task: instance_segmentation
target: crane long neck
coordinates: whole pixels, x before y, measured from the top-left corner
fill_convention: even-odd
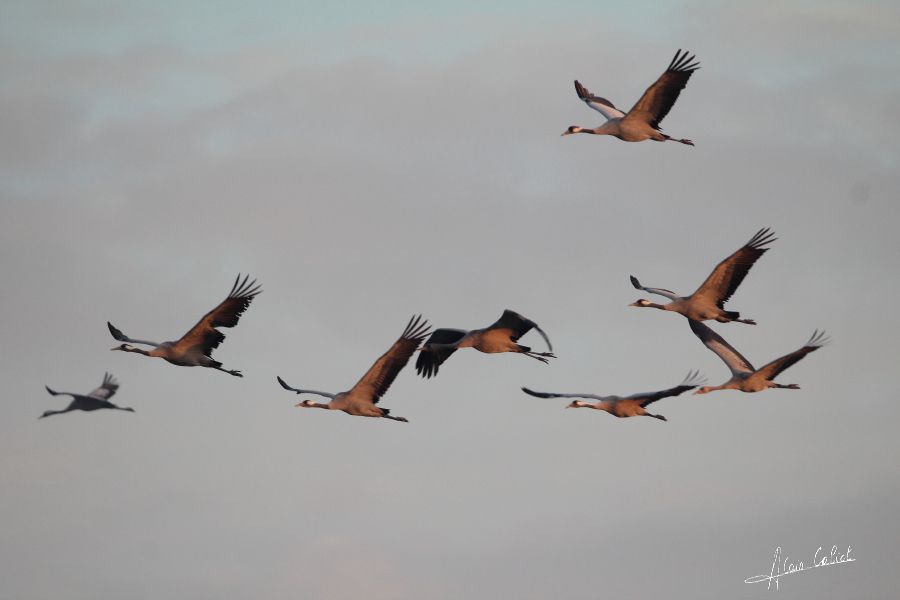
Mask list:
[[[333,407],[328,403],[323,403],[315,402],[310,400],[306,400],[295,405],[296,407],[311,408],[330,409]]]
[[[703,386],[696,391],[695,394],[703,394],[719,390],[728,389],[731,387],[730,382],[728,383],[716,386]]]
[[[576,400],[569,406],[577,408],[588,408],[598,410],[608,411],[608,407],[605,402],[601,401],[596,403],[592,403],[580,400]]]
[[[617,132],[617,128],[612,125],[612,121],[608,121],[605,123],[597,127],[592,129],[584,128],[580,128],[579,132],[583,133],[587,133],[597,135],[613,135]]]

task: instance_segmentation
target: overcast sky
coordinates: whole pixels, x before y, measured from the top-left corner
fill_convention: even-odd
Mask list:
[[[769,2],[552,2],[341,3],[151,2],[6,2],[0,8],[0,343],[5,400],[0,429],[0,599],[310,598],[431,599],[761,598],[777,593],[743,580],[771,570],[774,548],[809,565],[818,547],[851,547],[855,562],[784,577],[779,594],[791,598],[895,598],[900,585],[900,497],[897,371],[900,157],[900,9],[896,3]],[[717,263],[767,225],[779,236],[728,304],[760,325],[712,325],[757,366],[802,346],[815,328],[825,328],[834,340],[778,378],[803,389],[672,397],[653,406],[670,420],[623,419],[526,396],[518,388],[620,395],[671,387],[693,368],[718,385],[730,375],[677,315],[626,307],[640,296],[627,278],[689,294]],[[438,327],[477,328],[492,323],[508,307],[540,323],[559,357],[548,366],[522,356],[459,352],[428,382],[405,369],[381,403],[410,424],[302,409],[274,380],[334,392],[349,389],[419,312]],[[694,139],[696,147],[559,134],[570,125],[596,126],[601,118],[576,99],[573,78],[627,110],[680,48],[695,51],[702,64],[664,123],[667,134]],[[265,288],[214,355],[244,379],[111,351],[107,320],[138,339],[175,340],[226,295],[237,272],[251,273]],[[122,383],[114,401],[137,412],[70,413],[38,421],[41,412],[66,406],[42,387],[85,393],[99,385],[106,370]],[[542,347],[533,332],[522,343]]]

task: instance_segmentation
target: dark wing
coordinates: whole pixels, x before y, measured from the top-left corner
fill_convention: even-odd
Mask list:
[[[750,373],[755,371],[750,362],[745,358],[719,335],[703,323],[688,318],[691,329],[695,335],[729,367],[733,374]]]
[[[109,322],[107,322],[108,328],[111,334],[116,340],[135,344],[141,344],[153,346],[159,346],[159,344],[152,341],[134,339],[127,336],[120,330],[114,326]]]
[[[678,298],[677,294],[673,291],[662,288],[643,287],[635,276],[631,275],[630,278],[632,284],[635,288],[652,294],[656,294],[667,298],[671,300]]]
[[[278,383],[285,389],[296,393],[301,394],[305,393],[318,395],[329,398],[333,399],[336,395],[330,393],[306,389],[300,389],[289,386],[280,376],[276,376]]]
[[[111,334],[116,340],[124,342],[129,342],[131,341],[128,337],[123,334],[123,332],[114,326],[109,322],[107,322],[108,328]]]
[[[175,347],[185,351],[198,346],[207,357],[225,339],[225,335],[214,328],[218,327],[234,327],[255,296],[261,293],[260,286],[256,285],[256,279],[248,283],[249,275],[244,277],[242,282],[239,274],[228,297],[215,308],[209,312],[190,330],[175,343]]]
[[[105,373],[103,382],[101,386],[90,392],[88,396],[99,400],[108,401],[116,392],[119,387],[118,383],[112,375],[108,373]]]
[[[594,95],[575,79],[574,84],[578,97],[583,101],[591,108],[599,112],[608,120],[614,118],[620,118],[626,115],[616,108],[611,102],[604,98]]]
[[[434,331],[425,343],[419,353],[416,363],[416,372],[424,378],[429,378],[437,374],[439,366],[457,350],[456,344],[469,333],[463,330],[442,328]]]
[[[419,315],[411,318],[407,326],[400,337],[387,352],[380,357],[354,387],[351,391],[368,391],[371,395],[372,402],[377,403],[390,386],[396,377],[428,334],[428,323]]]
[[[766,378],[766,380],[771,381],[779,374],[802,359],[808,354],[827,344],[830,340],[825,336],[825,332],[816,330],[807,343],[801,348],[789,354],[776,359],[759,369],[758,373]]]
[[[538,331],[545,341],[551,353],[553,350],[552,345],[544,331],[534,322],[511,310],[506,309],[498,320],[486,329],[507,329],[511,331],[511,340],[516,341],[533,328]]]
[[[644,393],[632,394],[626,399],[639,400],[642,407],[646,406],[656,401],[666,397],[677,396],[704,383],[704,378],[700,375],[699,371],[691,371],[678,386],[660,391]]]
[[[521,387],[522,391],[531,396],[542,398],[588,398],[603,401],[607,398],[597,395],[590,394],[570,393],[536,392],[525,387]]]
[[[715,302],[718,307],[723,309],[725,304],[740,285],[755,262],[768,250],[765,246],[775,241],[774,234],[769,228],[763,228],[756,233],[746,244],[722,261],[718,265],[703,283],[695,292],[693,296],[703,296]]]
[[[681,91],[685,87],[693,72],[699,68],[699,63],[694,62],[695,56],[689,56],[687,52],[682,53],[679,49],[666,71],[647,90],[627,114],[643,117],[653,128],[658,128],[660,123],[668,113],[676,101]]]

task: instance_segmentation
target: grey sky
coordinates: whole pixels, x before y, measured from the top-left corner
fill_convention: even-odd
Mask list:
[[[900,547],[896,369],[898,265],[900,9],[894,4],[668,2],[657,11],[615,3],[540,4],[416,3],[376,8],[358,2],[325,12],[309,4],[198,4],[188,12],[170,3],[11,3],[0,8],[0,264],[4,278],[0,343],[6,399],[0,427],[0,598],[349,598],[758,598],[768,593],[742,580],[769,570],[775,546],[807,562],[818,546],[852,546],[857,562],[784,578],[780,594],[793,598],[894,598]],[[625,308],[640,295],[627,282],[632,272],[645,283],[690,293],[716,263],[765,225],[779,236],[729,304],[760,324],[714,326],[756,365],[799,348],[815,328],[826,328],[834,342],[781,375],[802,390],[679,396],[657,404],[669,423],[562,409],[566,402],[526,397],[518,388],[622,394],[674,386],[693,367],[720,384],[728,372],[676,315]],[[547,330],[559,358],[547,367],[521,356],[460,352],[429,382],[403,371],[382,402],[410,424],[298,409],[274,379],[332,392],[349,388],[419,311],[437,327],[479,327],[491,323],[505,307],[520,311]],[[573,78],[627,109],[681,46],[695,52],[703,64],[664,123],[667,133],[695,140],[695,147],[558,135],[570,124],[592,126],[599,120],[574,95]],[[256,276],[265,288],[214,356],[245,379],[109,351],[108,319],[134,337],[175,339],[226,294],[237,271]],[[88,392],[106,370],[122,382],[114,401],[138,412],[70,414],[37,421],[38,414],[65,405],[42,388]]]

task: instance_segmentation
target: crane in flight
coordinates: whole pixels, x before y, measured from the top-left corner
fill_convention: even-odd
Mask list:
[[[120,407],[108,401],[116,392],[119,386],[114,377],[110,373],[105,373],[102,385],[86,395],[63,392],[57,392],[45,385],[47,391],[54,396],[64,395],[72,397],[72,401],[65,409],[57,411],[51,410],[45,411],[40,418],[77,410],[86,411],[92,411],[102,409],[110,409],[135,412],[131,407]]]
[[[471,347],[484,353],[496,353],[511,352],[524,354],[545,363],[551,358],[555,358],[549,338],[536,323],[507,308],[496,322],[485,328],[468,331],[459,329],[450,329],[444,328],[435,330],[422,347],[416,362],[416,372],[426,379],[436,375],[439,367],[446,360],[458,349]],[[543,338],[547,345],[549,352],[534,352],[530,347],[519,345],[517,340],[534,328]]]
[[[248,283],[249,275],[242,280],[239,274],[228,296],[178,340],[160,343],[130,338],[107,321],[109,331],[115,339],[124,343],[110,350],[136,353],[152,357],[160,357],[172,364],[191,367],[196,366],[212,368],[239,377],[243,376],[241,371],[222,369],[222,363],[212,358],[211,354],[225,339],[225,335],[216,328],[221,327],[234,327],[255,296],[261,293],[260,286],[256,285],[256,279]],[[140,349],[130,344],[152,346],[150,350]]]
[[[721,386],[702,386],[694,393],[701,394],[724,389],[734,389],[750,393],[762,391],[770,388],[799,389],[799,384],[780,384],[773,381],[776,376],[811,353],[829,342],[823,331],[816,330],[804,346],[797,350],[774,360],[756,370],[752,364],[718,334],[701,322],[689,320],[691,330],[703,343],[723,361],[732,373],[732,377]]]
[[[275,378],[284,389],[300,394],[313,394],[331,399],[326,404],[305,400],[294,406],[305,408],[317,408],[342,411],[353,416],[380,417],[402,422],[409,422],[405,417],[390,415],[390,410],[377,404],[429,332],[428,322],[419,315],[411,318],[399,339],[384,353],[349,391],[333,393],[291,387],[279,375]]]
[[[537,392],[525,387],[521,388],[525,393],[535,397],[544,398],[586,398],[598,401],[593,403],[575,399],[564,408],[589,408],[606,412],[620,418],[639,416],[647,416],[666,421],[666,417],[659,414],[651,414],[645,410],[648,405],[661,399],[679,395],[702,384],[704,380],[698,371],[691,371],[678,386],[655,392],[638,393],[623,397],[614,395],[604,396],[591,394],[571,393]]]
[[[607,99],[594,95],[577,80],[574,83],[578,97],[591,108],[599,112],[607,119],[604,124],[594,128],[587,128],[575,125],[571,126],[560,135],[564,136],[579,133],[614,136],[623,141],[638,142],[650,139],[656,141],[674,141],[693,146],[692,140],[674,138],[662,133],[660,123],[669,112],[695,70],[700,68],[694,57],[679,49],[666,70],[644,93],[634,106],[626,114],[619,110]]]
[[[689,296],[681,297],[671,290],[642,286],[636,277],[630,276],[631,284],[637,289],[668,298],[671,302],[664,304],[657,304],[641,298],[628,306],[648,307],[680,313],[689,319],[700,321],[713,319],[720,322],[737,322],[754,325],[755,321],[751,319],[742,319],[738,311],[726,311],[723,306],[732,296],[757,260],[768,250],[767,245],[775,241],[774,234],[767,228],[759,230],[747,243],[717,265],[713,271],[695,292]]]

